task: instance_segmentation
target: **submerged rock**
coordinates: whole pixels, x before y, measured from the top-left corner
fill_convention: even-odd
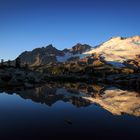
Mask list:
[[[68,119],[64,121],[66,122],[66,123],[71,125],[72,123],[72,121]]]

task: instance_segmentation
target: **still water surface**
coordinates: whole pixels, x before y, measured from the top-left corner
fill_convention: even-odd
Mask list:
[[[91,139],[130,139],[134,140],[136,139],[140,140],[140,97],[138,92],[134,91],[130,91],[111,86],[88,85],[84,84],[65,84],[61,85],[55,84],[47,84],[46,86],[38,87],[33,89],[23,90],[20,89],[12,91],[11,90],[1,91],[0,96],[0,139],[4,140],[5,139],[46,139],[48,140],[53,139]]]

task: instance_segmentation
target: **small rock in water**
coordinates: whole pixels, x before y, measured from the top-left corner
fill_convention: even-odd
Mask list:
[[[65,120],[66,123],[71,125],[72,123],[72,121],[67,119],[68,120]]]

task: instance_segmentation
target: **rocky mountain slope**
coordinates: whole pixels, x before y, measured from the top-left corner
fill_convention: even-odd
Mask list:
[[[48,45],[50,46],[39,48],[37,48],[31,51],[26,51],[22,53],[19,57],[21,59],[21,63],[23,64],[27,64],[26,63],[33,66],[36,65],[36,66],[38,65],[47,64],[51,62],[56,62],[56,56],[62,56],[65,54],[62,51],[58,50],[54,47],[52,45]]]
[[[45,47],[39,48],[37,48],[31,51],[26,51],[22,53],[19,57],[21,61],[22,64],[25,65],[23,64],[28,64],[32,66],[36,66],[52,63],[64,62],[72,58],[79,57],[77,58],[81,57],[82,53],[83,53],[90,50],[91,48],[91,46],[84,44],[85,45],[79,44],[77,44],[70,49],[59,50],[54,47],[51,45]]]

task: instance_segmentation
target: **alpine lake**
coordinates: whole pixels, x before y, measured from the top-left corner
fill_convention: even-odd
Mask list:
[[[119,140],[123,139],[140,140],[140,94],[138,91],[130,90],[126,88],[117,87],[112,85],[94,84],[91,85],[83,83],[56,83],[52,82],[47,84],[28,89],[23,88],[9,89],[11,88],[0,90],[0,139],[3,140],[10,139],[14,140],[19,139],[44,139],[48,140],[53,139],[74,139],[87,140],[110,139],[114,140],[115,139]]]

